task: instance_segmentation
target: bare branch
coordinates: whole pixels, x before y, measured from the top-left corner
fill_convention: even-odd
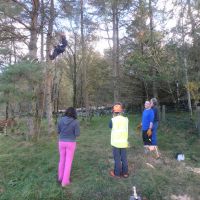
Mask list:
[[[30,30],[30,26],[29,26],[23,22],[22,21],[22,20],[12,16],[6,15],[7,17],[12,19],[24,26],[26,29]]]

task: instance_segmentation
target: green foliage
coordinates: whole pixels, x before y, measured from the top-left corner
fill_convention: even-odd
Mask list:
[[[109,103],[112,98],[112,93],[111,84],[112,86],[111,77],[111,73],[112,73],[109,65],[107,61],[102,57],[99,54],[93,53],[92,52],[90,65],[88,65],[88,93],[89,91],[90,101],[95,105],[102,105],[102,101],[104,105],[107,103]]]
[[[94,41],[99,37],[106,38],[110,42],[112,39],[114,6],[117,10],[117,21],[119,21],[119,60],[121,81],[123,86],[119,89],[122,99],[125,93],[130,94],[130,100],[137,96],[141,96],[147,93],[152,96],[152,85],[156,85],[158,90],[158,97],[165,102],[165,97],[170,95],[174,99],[177,94],[176,81],[179,83],[180,97],[184,97],[186,93],[183,57],[186,56],[188,65],[188,75],[189,81],[194,80],[198,83],[200,75],[200,60],[199,56],[200,46],[200,30],[198,25],[200,17],[199,12],[199,5],[198,1],[182,1],[177,0],[164,4],[160,1],[154,1],[138,0],[134,1],[128,0],[121,1],[117,0],[89,0],[84,3],[84,17],[83,22],[86,57],[90,57],[90,47],[94,45]],[[21,59],[19,55],[23,53],[26,48],[24,45],[29,43],[30,37],[31,22],[37,12],[31,12],[32,6],[32,0],[11,1],[13,0],[2,0],[0,3],[0,64],[2,65],[8,62]],[[67,56],[63,59],[67,60],[73,73],[73,61],[72,54],[76,54],[77,64],[77,102],[81,102],[83,92],[78,89],[82,85],[81,59],[80,18],[80,4],[75,1],[57,0],[55,8],[55,32],[61,30],[66,33],[69,46],[65,52]],[[112,77],[106,75],[107,72],[113,74],[112,70],[105,67],[109,62],[112,63],[112,55],[110,54],[108,59],[105,55],[101,64],[98,59],[94,58],[90,67],[90,61],[88,58],[88,71],[87,75],[88,79],[89,99],[91,103],[98,102],[94,99],[99,99],[99,104],[103,104],[108,101],[112,102],[112,85],[110,84]],[[19,100],[23,95],[26,99],[34,98],[29,89],[25,88],[23,92],[21,85],[28,85],[24,82],[30,81],[30,85],[35,85],[35,80],[29,77],[32,72],[23,71],[22,66],[20,66],[21,76],[16,70],[14,78],[17,83],[19,77],[20,88],[15,89],[10,83],[4,84],[4,88],[12,93],[15,98],[8,97],[8,94],[4,95],[4,99],[15,99]],[[41,21],[40,33],[45,39],[45,34],[44,30],[47,28],[48,20],[52,17],[48,3],[39,1],[42,4],[38,13],[38,22]],[[68,85],[69,80],[65,79],[63,86]],[[174,27],[169,26],[173,20]],[[61,97],[66,101],[65,97]],[[72,73],[69,76],[73,77]],[[22,76],[26,77],[24,80]]]
[[[3,12],[5,16],[10,15],[14,16],[18,14],[22,11],[22,7],[21,7],[13,2],[12,1],[2,0],[0,3],[0,13],[1,11],[3,15]]]
[[[37,84],[39,80],[41,77],[41,65],[37,63],[27,61],[23,61],[16,64],[11,65],[4,69],[2,75],[3,80],[11,82],[15,82],[19,80],[24,80],[28,82],[32,82],[29,84]]]
[[[192,82],[189,82],[187,86],[186,86],[191,93],[192,96],[195,101],[195,103],[199,103],[198,102],[200,98],[200,82],[190,81]]]
[[[128,74],[136,76],[137,78],[142,80],[145,79],[147,81],[151,81],[152,79],[152,78],[149,72],[150,67],[149,64],[149,58],[144,56],[139,52],[134,52],[132,56],[127,60],[127,66],[129,70]]]
[[[42,67],[40,64],[27,61],[22,61],[22,62],[12,65],[9,66],[3,69],[2,73],[0,75],[0,102],[3,103],[7,102],[12,103],[20,103],[24,102],[25,103],[35,101],[37,97],[37,91],[41,83],[42,79]]]
[[[6,55],[10,53],[10,50],[5,48],[0,48],[0,55],[3,55],[1,54]]]

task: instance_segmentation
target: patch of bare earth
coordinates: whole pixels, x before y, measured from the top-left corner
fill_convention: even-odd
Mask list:
[[[187,195],[181,195],[175,196],[177,195],[171,195],[170,199],[171,197],[171,200],[195,200],[193,199]]]

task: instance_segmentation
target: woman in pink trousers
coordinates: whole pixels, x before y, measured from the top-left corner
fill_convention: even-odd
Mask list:
[[[58,125],[59,143],[58,141],[59,151],[59,156],[60,156],[58,168],[58,182],[64,187],[70,184],[70,176],[72,164],[76,147],[76,137],[80,135],[80,128],[79,123],[77,120],[77,116],[75,108],[71,107],[68,107],[66,111],[64,116],[59,120]]]

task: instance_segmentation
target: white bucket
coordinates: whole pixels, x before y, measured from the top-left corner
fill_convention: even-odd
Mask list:
[[[176,158],[178,161],[182,161],[186,159],[185,158],[184,154],[177,154]]]

